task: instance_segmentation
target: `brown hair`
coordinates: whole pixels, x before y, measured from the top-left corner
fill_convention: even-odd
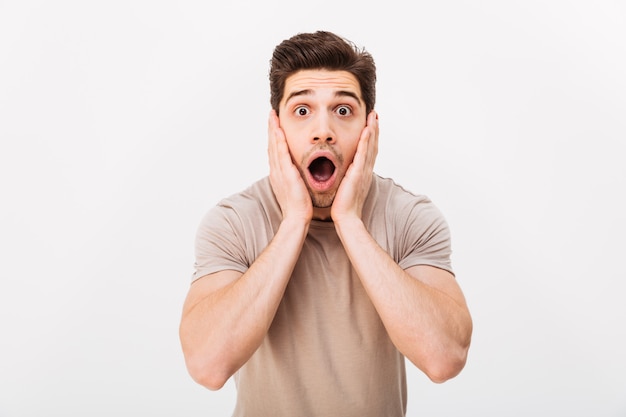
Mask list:
[[[286,80],[289,76],[301,70],[310,69],[323,69],[335,71],[346,71],[355,76],[359,83],[367,114],[374,108],[376,96],[375,86],[376,80],[376,67],[372,56],[363,49],[359,49],[355,44],[330,32],[322,31],[311,33],[300,33],[280,43],[274,50],[270,65],[269,77],[270,81],[270,102],[273,109],[278,113],[280,101],[283,97]]]

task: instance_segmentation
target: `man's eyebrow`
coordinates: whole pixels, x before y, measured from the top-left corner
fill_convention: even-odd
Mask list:
[[[309,95],[312,94],[312,90],[308,89],[304,89],[306,90],[301,90],[295,91],[289,94],[285,100],[285,104],[287,102],[294,97],[305,95]]]
[[[354,99],[358,102],[359,102],[360,104],[361,100],[358,96],[358,95],[351,91],[340,90],[335,93],[335,96],[340,97],[350,97]]]

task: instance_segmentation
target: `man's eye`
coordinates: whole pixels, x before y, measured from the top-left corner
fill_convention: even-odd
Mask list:
[[[305,107],[301,107],[303,106],[296,108],[295,113],[300,116],[306,116],[309,112],[309,110]]]
[[[347,116],[351,114],[351,110],[350,107],[346,106],[341,106],[337,108],[337,113],[342,116]]]

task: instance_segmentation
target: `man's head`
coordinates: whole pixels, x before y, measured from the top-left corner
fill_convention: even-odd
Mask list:
[[[292,161],[300,172],[311,197],[316,218],[329,218],[331,208],[341,183],[354,159],[361,136],[368,123],[368,114],[372,113],[375,101],[375,66],[371,55],[359,50],[346,40],[326,31],[307,34],[299,34],[283,42],[276,47],[271,63],[270,79],[272,108],[278,116],[280,127],[283,130]]]
[[[332,71],[345,71],[351,73],[358,81],[361,91],[361,95],[366,107],[366,114],[373,110],[376,98],[376,68],[372,56],[367,52],[358,48],[353,43],[325,30],[312,33],[304,33],[296,35],[280,43],[275,49],[272,57],[269,76],[270,82],[270,102],[273,109],[279,114],[279,106],[284,94],[285,83],[288,77],[301,70],[322,69]]]

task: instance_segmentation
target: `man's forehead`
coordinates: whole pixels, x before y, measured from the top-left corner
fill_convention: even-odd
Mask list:
[[[360,97],[360,88],[359,83],[354,75],[346,71],[312,70],[302,70],[288,77],[285,84],[285,98],[298,91],[308,91],[312,92],[322,89],[326,90],[347,91],[353,92]]]

